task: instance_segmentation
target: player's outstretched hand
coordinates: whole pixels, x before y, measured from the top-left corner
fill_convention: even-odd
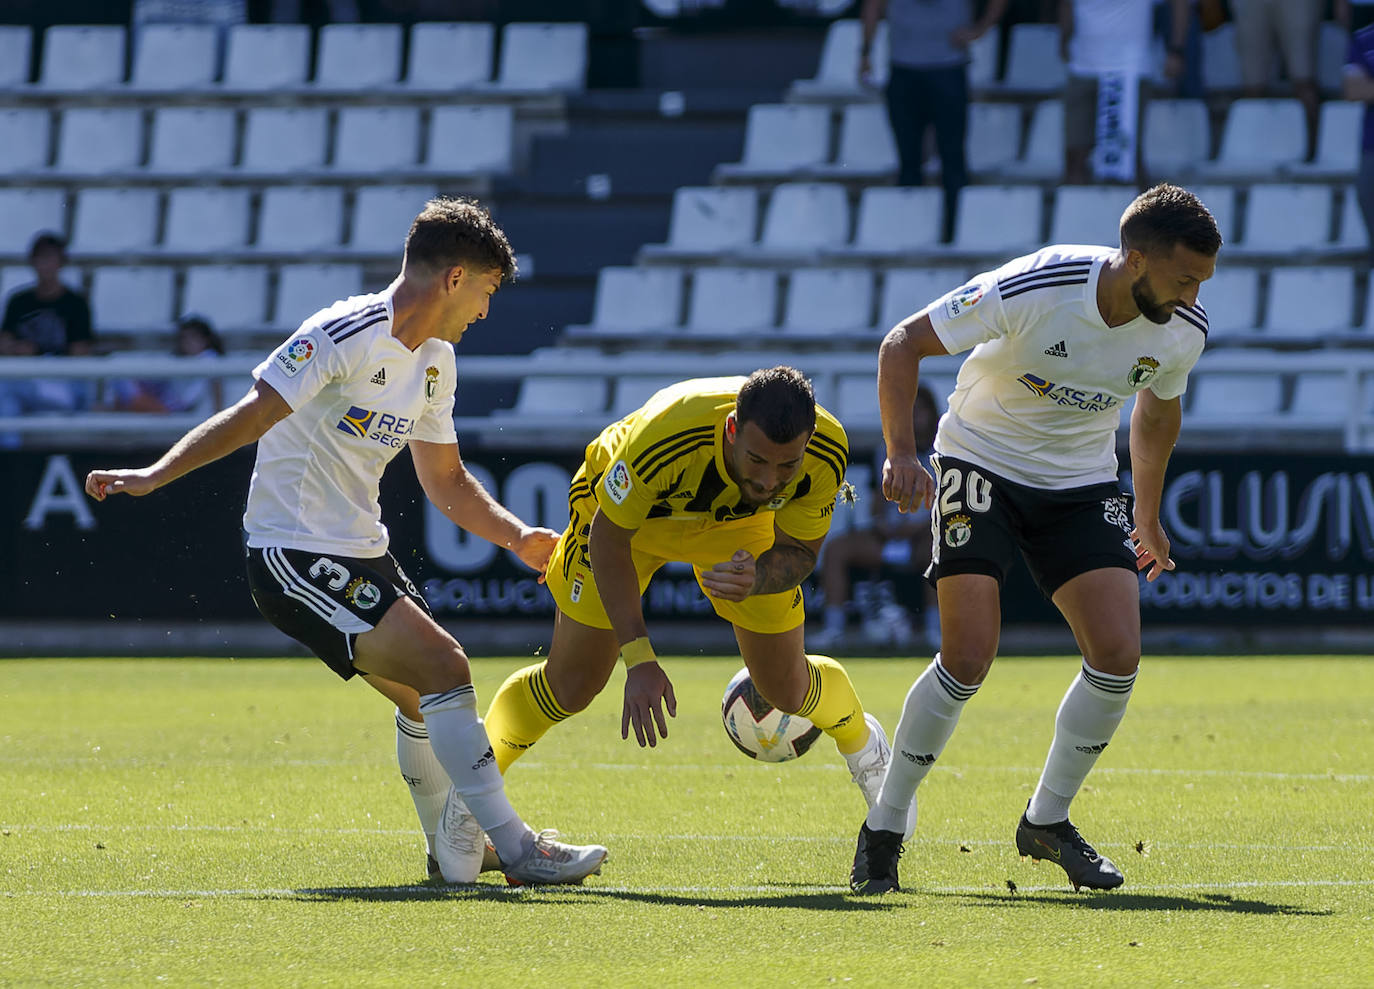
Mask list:
[[[736,551],[729,561],[715,564],[711,569],[702,572],[701,582],[706,591],[713,597],[731,601],[743,601],[753,592],[756,576],[756,562],[753,555],[742,549]]]
[[[1152,524],[1138,525],[1129,533],[1135,546],[1137,570],[1144,571],[1148,566],[1147,581],[1154,582],[1163,572],[1175,570],[1175,563],[1169,556],[1170,542],[1161,525],[1156,522]]]
[[[900,512],[905,513],[915,512],[921,508],[931,508],[934,500],[934,481],[915,455],[885,459],[882,476],[882,493],[888,501],[896,503]]]
[[[630,726],[633,725],[636,738],[641,747],[656,746],[658,736],[667,739],[668,731],[664,708],[671,717],[676,717],[676,701],[671,683],[659,664],[655,661],[640,663],[628,670],[624,693],[624,702],[622,716],[622,739],[628,739]]]
[[[85,490],[87,494],[98,501],[102,501],[109,495],[122,493],[134,496],[143,496],[155,490],[157,486],[145,470],[94,470],[89,473],[85,482]]]
[[[560,534],[551,529],[542,527],[524,526],[521,531],[517,541],[510,547],[522,562],[538,573],[538,582],[543,583],[548,562],[560,538]]]

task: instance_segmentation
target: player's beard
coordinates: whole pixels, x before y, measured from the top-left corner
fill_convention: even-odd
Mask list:
[[[1161,325],[1168,323],[1173,314],[1172,310],[1167,308],[1168,304],[1161,303],[1150,294],[1144,274],[1131,285],[1132,298],[1143,316],[1152,322]]]

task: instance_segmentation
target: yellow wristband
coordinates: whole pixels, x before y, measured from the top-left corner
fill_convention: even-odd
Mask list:
[[[642,663],[656,661],[656,656],[650,641],[647,637],[639,637],[621,646],[621,658],[624,662],[627,670]]]

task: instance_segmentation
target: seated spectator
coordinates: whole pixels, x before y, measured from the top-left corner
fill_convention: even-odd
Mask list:
[[[185,412],[209,414],[223,407],[221,384],[219,378],[168,378],[137,380],[123,379],[111,383],[113,407],[120,411],[168,413]],[[215,358],[224,354],[225,350],[220,337],[205,318],[197,315],[186,315],[179,320],[174,340],[173,355],[187,358]]]
[[[828,648],[845,641],[847,619],[852,611],[860,618],[866,640],[905,647],[913,643],[910,616],[886,589],[869,595],[862,601],[853,598],[850,569],[867,568],[877,573],[885,567],[921,584],[923,605],[921,614],[924,634],[929,645],[939,645],[939,617],[935,590],[922,576],[931,559],[932,539],[929,509],[923,508],[904,515],[882,497],[875,484],[871,521],[867,527],[856,527],[824,544],[819,569],[825,602],[823,630],[808,638],[808,646]],[[915,434],[922,462],[928,468],[939,414],[933,392],[922,384],[913,407]],[[886,449],[880,449],[875,460],[878,479],[886,458]]]
[[[1275,48],[1281,55],[1285,72],[1292,85],[1294,94],[1303,105],[1308,129],[1307,159],[1311,159],[1315,153],[1319,112],[1317,73],[1320,22],[1325,5],[1323,0],[1230,0],[1236,29],[1236,43],[1241,66],[1243,92],[1246,97],[1266,96],[1272,76]]]

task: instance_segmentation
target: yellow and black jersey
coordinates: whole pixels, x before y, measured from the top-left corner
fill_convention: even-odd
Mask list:
[[[711,519],[722,522],[766,512],[776,513],[776,524],[791,537],[803,540],[823,538],[828,531],[838,490],[843,480],[848,460],[847,436],[837,419],[818,405],[816,431],[805,450],[802,468],[782,494],[763,506],[745,504],[737,484],[730,478],[724,458],[724,427],[745,377],[688,379],[657,392],[644,406],[604,430],[586,449],[585,463],[572,482],[570,501],[575,503],[593,495],[601,511],[618,527],[638,530],[648,519]]]

